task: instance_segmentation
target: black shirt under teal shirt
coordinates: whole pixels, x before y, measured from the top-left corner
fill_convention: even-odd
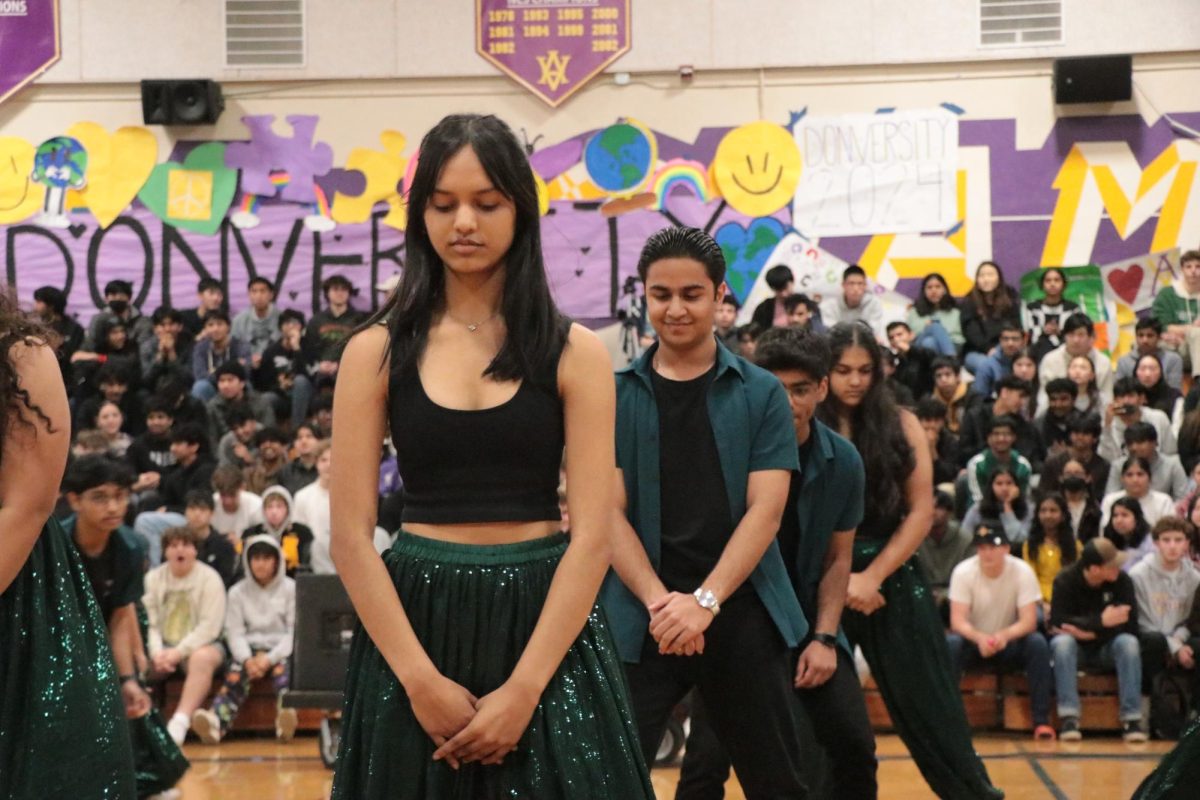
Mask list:
[[[689,593],[701,586],[720,558],[734,528],[715,440],[707,408],[707,394],[716,373],[715,362],[712,368],[698,378],[682,381],[667,379],[652,370],[651,378],[659,416],[661,507],[662,528],[660,577],[669,590]]]

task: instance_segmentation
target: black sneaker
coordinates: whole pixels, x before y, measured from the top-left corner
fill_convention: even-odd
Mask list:
[[[1146,729],[1141,720],[1129,720],[1122,723],[1122,735],[1125,742],[1130,743],[1141,743],[1148,741],[1148,736]]]
[[[1060,741],[1079,741],[1083,738],[1080,730],[1078,717],[1069,716],[1062,718],[1060,722],[1059,735]]]

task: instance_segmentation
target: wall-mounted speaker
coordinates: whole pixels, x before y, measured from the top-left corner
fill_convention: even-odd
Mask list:
[[[1056,104],[1094,103],[1128,101],[1132,96],[1132,57],[1128,55],[1075,57],[1054,60],[1053,81]]]
[[[144,123],[148,125],[207,125],[216,123],[224,107],[224,100],[220,84],[208,79],[191,79],[187,80],[141,80],[141,95]]]

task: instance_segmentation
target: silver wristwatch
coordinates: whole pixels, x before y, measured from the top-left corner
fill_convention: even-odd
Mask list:
[[[715,594],[711,590],[700,587],[693,592],[693,595],[699,605],[712,613],[714,617],[720,613],[720,605]]]

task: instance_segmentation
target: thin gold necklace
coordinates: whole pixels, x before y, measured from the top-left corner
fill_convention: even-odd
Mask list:
[[[465,327],[469,332],[473,333],[482,326],[494,319],[499,315],[500,311],[498,309],[485,319],[475,323],[468,323],[455,317],[446,310],[445,315],[455,322]]]

